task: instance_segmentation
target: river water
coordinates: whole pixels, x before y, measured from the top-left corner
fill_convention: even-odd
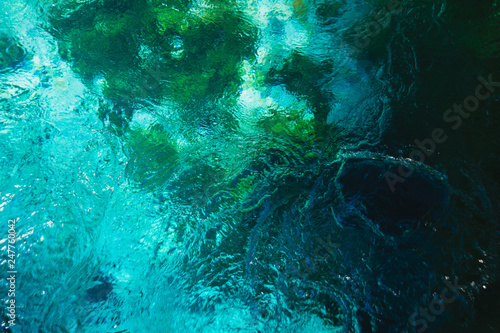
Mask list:
[[[499,298],[499,200],[500,50],[500,3],[495,0],[477,4],[466,1],[295,1],[67,0],[1,0],[0,7],[0,223],[3,332],[347,332],[498,332],[500,325],[495,313]],[[9,225],[15,223],[15,242],[9,242]],[[10,279],[15,274],[15,294]]]

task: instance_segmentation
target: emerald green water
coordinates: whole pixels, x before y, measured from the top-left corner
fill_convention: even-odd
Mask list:
[[[237,1],[119,0],[81,1],[16,0],[0,2],[0,226],[2,242],[2,282],[8,287],[8,220],[16,220],[16,325],[8,328],[7,306],[2,307],[4,332],[418,332],[423,328],[410,317],[421,307],[427,307],[445,286],[443,280],[458,280],[465,290],[424,328],[429,332],[494,332],[499,327],[494,315],[498,297],[498,130],[499,91],[493,92],[456,132],[441,120],[444,111],[473,93],[480,75],[500,81],[499,2],[486,0],[481,6],[464,1],[288,1]],[[416,139],[424,140],[438,126],[449,136],[423,164],[409,160]],[[397,173],[400,166],[415,168],[414,173],[392,191],[385,172]],[[381,30],[360,48],[356,27],[366,27],[379,19]],[[1,294],[2,304],[8,303],[7,288]],[[390,11],[381,22],[382,9]]]

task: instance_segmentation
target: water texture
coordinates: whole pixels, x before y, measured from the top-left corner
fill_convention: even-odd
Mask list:
[[[2,332],[56,333],[227,332],[500,332],[499,228],[500,100],[500,2],[496,0],[400,0],[292,0],[0,0],[0,219]],[[15,294],[11,279],[15,267]]]

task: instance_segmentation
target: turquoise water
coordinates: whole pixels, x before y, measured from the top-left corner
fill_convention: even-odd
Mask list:
[[[46,0],[0,1],[0,211],[3,323],[4,332],[420,332],[496,332],[499,327],[495,314],[498,296],[498,229],[499,93],[494,90],[456,131],[441,119],[444,111],[475,92],[479,75],[500,81],[499,4],[496,0],[472,5],[466,1],[295,1]],[[447,281],[458,280],[462,291],[424,326],[411,315],[436,300]],[[447,137],[420,163],[408,158],[420,140],[432,137],[433,128],[442,128]],[[9,296],[10,260],[15,259],[15,296]],[[15,252],[9,252],[9,221],[15,221]],[[9,324],[7,303],[16,299],[15,325]],[[415,170],[392,185],[386,174],[401,175],[401,168]],[[368,38],[361,31],[371,27],[379,31]]]

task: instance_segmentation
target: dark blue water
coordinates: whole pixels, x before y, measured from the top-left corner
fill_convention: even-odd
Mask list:
[[[499,213],[500,4],[497,0],[373,1],[74,0],[16,0],[0,2],[0,199],[2,332],[315,332],[499,332]]]

